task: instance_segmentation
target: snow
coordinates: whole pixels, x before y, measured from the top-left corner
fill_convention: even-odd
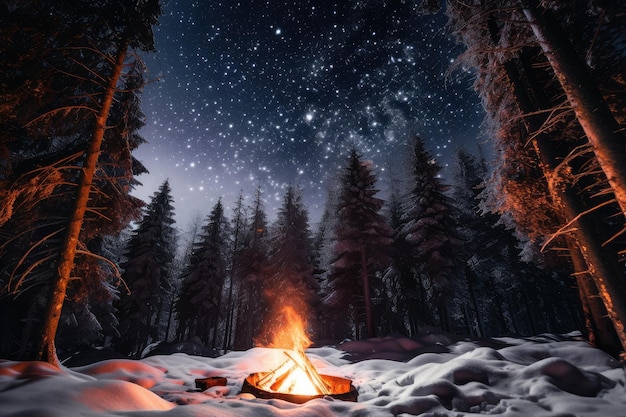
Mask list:
[[[300,405],[278,400],[261,400],[249,394],[239,394],[244,378],[251,373],[265,371],[277,366],[284,357],[278,349],[256,348],[241,352],[231,352],[216,358],[193,356],[181,353],[153,356],[138,360],[107,360],[80,367],[57,369],[45,363],[0,361],[0,417],[131,416],[135,417],[250,416],[268,417],[403,416],[419,415],[433,417],[496,415],[502,416],[567,417],[571,416],[626,417],[626,379],[624,371],[616,360],[572,335],[561,336],[549,335],[527,339],[455,340],[443,334],[431,334],[415,340],[399,336],[348,342],[335,347],[327,346],[308,349],[307,354],[320,373],[350,378],[359,391],[358,402],[345,402],[330,398],[316,399]],[[195,390],[195,379],[211,376],[227,377],[228,383],[226,387],[213,387],[203,392]]]

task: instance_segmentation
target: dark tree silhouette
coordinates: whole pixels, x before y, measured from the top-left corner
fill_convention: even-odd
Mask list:
[[[264,209],[260,185],[256,190],[254,200],[250,208],[249,227],[245,237],[245,241],[242,247],[240,267],[237,271],[237,308],[235,330],[234,348],[238,350],[247,349],[253,346],[253,340],[262,326],[263,311],[267,308],[262,293],[263,284],[268,274],[268,265],[267,261],[268,251],[268,235],[266,215]]]
[[[118,311],[119,335],[114,341],[114,346],[119,352],[133,356],[138,356],[151,340],[158,340],[164,333],[161,322],[171,303],[173,286],[172,265],[176,251],[176,232],[173,226],[175,222],[174,217],[173,200],[167,179],[152,198],[145,211],[145,215],[130,238],[126,252],[127,259],[121,266],[123,270],[122,278],[125,286],[116,305]]]
[[[236,315],[237,298],[238,290],[236,287],[237,282],[236,278],[243,262],[242,258],[244,246],[246,242],[246,235],[249,229],[244,204],[243,194],[241,191],[233,212],[233,216],[231,221],[232,235],[232,241],[230,255],[230,265],[228,279],[227,291],[225,303],[225,333],[223,345],[223,351],[232,348],[234,336],[233,332]]]
[[[214,338],[219,320],[221,302],[224,282],[224,278],[227,274],[230,245],[230,225],[224,214],[224,209],[220,199],[209,215],[208,222],[203,228],[202,233],[192,255],[190,263],[183,272],[181,292],[175,306],[178,316],[177,339],[182,340],[196,336],[207,346],[214,344]]]
[[[484,159],[476,157],[460,148],[455,155],[453,196],[457,209],[456,215],[460,234],[464,241],[465,273],[468,289],[468,303],[475,315],[474,324],[477,335],[490,336],[512,333],[527,335],[581,327],[580,314],[575,292],[571,290],[572,279],[566,275],[569,268],[565,258],[545,256],[528,262],[521,259],[520,254],[521,243],[515,235],[515,230],[506,228],[499,215],[480,210],[480,197],[488,172]]]
[[[375,336],[376,330],[371,304],[370,277],[384,269],[388,260],[387,251],[393,240],[393,232],[380,212],[384,201],[374,196],[379,192],[375,188],[376,179],[370,161],[363,161],[355,149],[351,149],[347,166],[342,176],[337,206],[337,221],[334,231],[334,249],[335,259],[332,264],[326,288],[327,293],[323,301],[336,325],[335,338],[347,337],[344,318],[352,317],[352,324],[358,338],[361,333],[361,322],[365,321],[365,334],[369,337]]]
[[[440,168],[424,146],[423,139],[414,137],[410,145],[410,158],[409,189],[405,198],[402,218],[403,224],[399,237],[408,243],[411,249],[416,286],[420,292],[426,290],[429,294],[431,305],[438,313],[440,326],[446,330],[450,330],[447,308],[448,303],[455,294],[454,288],[458,291],[461,274],[462,243],[457,234],[455,221],[453,215],[454,210],[451,199],[445,194],[448,186],[442,184],[438,176]]]

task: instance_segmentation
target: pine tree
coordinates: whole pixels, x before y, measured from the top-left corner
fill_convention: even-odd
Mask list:
[[[234,349],[239,350],[247,349],[253,346],[253,340],[262,326],[263,311],[267,309],[262,293],[262,289],[268,274],[268,235],[266,215],[264,209],[260,185],[256,190],[254,200],[250,209],[249,228],[245,236],[241,251],[241,261],[236,275],[237,287],[237,307],[235,329]]]
[[[358,338],[361,333],[361,319],[365,319],[367,337],[373,337],[376,331],[372,309],[370,278],[385,268],[387,260],[387,250],[393,241],[393,232],[380,212],[384,202],[376,197],[375,178],[370,161],[362,161],[356,150],[352,149],[342,178],[341,189],[337,205],[338,219],[334,232],[334,249],[335,257],[329,277],[324,302],[330,316],[330,320],[334,320],[334,337],[345,337],[348,330],[344,319],[350,317]]]
[[[196,336],[207,346],[212,345],[218,328],[223,291],[224,281],[227,271],[230,243],[230,225],[224,214],[224,208],[220,198],[209,215],[207,224],[203,228],[202,234],[194,250],[189,264],[183,272],[181,292],[175,305],[179,320],[177,332],[177,339],[183,340]]]
[[[449,187],[442,184],[439,178],[440,168],[425,147],[422,139],[416,136],[410,145],[410,187],[404,200],[403,226],[399,236],[410,245],[415,265],[414,273],[419,291],[424,288],[428,294],[427,302],[437,311],[440,326],[446,330],[450,330],[448,306],[453,297],[458,296],[462,287],[459,283],[462,254],[462,242],[458,237],[453,214],[454,209],[451,200],[445,193]]]
[[[417,276],[414,272],[417,261],[412,254],[411,245],[401,236],[406,222],[402,193],[399,189],[394,189],[389,197],[387,214],[390,227],[394,230],[394,240],[390,253],[390,264],[383,274],[383,281],[388,289],[391,307],[388,312],[389,332],[416,336],[421,325],[436,325],[434,315],[429,306],[426,294],[426,289],[419,281]]]
[[[65,296],[83,292],[85,286],[112,294],[109,284],[98,286],[112,277],[96,275],[93,284],[82,285],[93,276],[81,276],[83,271],[104,271],[110,268],[98,268],[98,262],[89,258],[87,249],[99,246],[89,240],[103,238],[105,234],[116,234],[130,221],[139,217],[141,203],[128,195],[134,184],[132,176],[144,169],[130,157],[130,152],[141,142],[136,135],[142,116],[132,98],[142,82],[131,59],[126,59],[126,48],[153,49],[152,28],[160,12],[158,1],[145,1],[128,6],[117,1],[102,0],[98,2],[56,2],[43,4],[22,2],[7,10],[7,53],[2,52],[3,64],[2,96],[16,99],[10,107],[0,103],[3,127],[0,148],[10,163],[3,165],[0,184],[0,226],[6,232],[0,245],[4,269],[10,278],[4,284],[5,290],[15,293],[22,292],[22,298],[30,306],[23,316],[30,324],[23,329],[22,358],[36,357],[56,363],[54,340]],[[41,316],[45,318],[41,340],[33,342]],[[58,259],[59,268],[43,267],[53,259]],[[74,263],[74,277],[83,279],[68,281]],[[114,117],[116,128],[105,129]],[[48,304],[47,312],[39,311],[42,304]],[[27,36],[10,36],[17,30]],[[25,296],[22,289],[29,289],[31,296]],[[114,161],[100,165],[98,153],[103,161]],[[106,144],[101,145],[106,134]],[[54,284],[49,291],[45,287]]]
[[[243,262],[242,258],[246,243],[246,234],[249,230],[244,203],[243,191],[241,192],[235,205],[231,222],[232,234],[232,243],[230,255],[229,281],[227,287],[228,288],[225,305],[226,314],[225,333],[223,348],[223,352],[233,347],[234,332],[236,316],[237,299],[238,295],[237,280]]]
[[[199,213],[187,224],[187,229],[180,237],[181,245],[180,254],[174,259],[173,276],[173,289],[172,298],[167,315],[165,338],[162,340],[171,340],[176,338],[176,331],[178,327],[178,317],[175,309],[175,305],[181,291],[182,283],[182,277],[186,267],[190,264],[194,251],[200,239],[204,223],[204,220]]]
[[[510,231],[505,230],[504,226],[498,223],[498,217],[491,213],[480,213],[478,196],[488,173],[485,161],[475,157],[463,149],[458,149],[455,156],[453,197],[457,207],[456,216],[459,233],[464,241],[465,268],[464,273],[468,288],[469,303],[475,315],[475,332],[481,336],[495,336],[513,332],[507,326],[509,311],[504,311],[503,299],[504,295],[502,289],[506,290],[509,285],[514,285],[513,264],[518,256],[516,248],[517,241]],[[502,263],[495,262],[493,258],[504,253],[508,254]],[[497,278],[508,280],[497,286]],[[511,239],[502,239],[503,233]],[[506,271],[501,270],[510,265]]]
[[[317,303],[317,293],[319,286],[313,276],[311,236],[308,221],[308,213],[302,202],[301,191],[289,186],[286,191],[283,202],[271,232],[269,258],[270,270],[268,276],[263,285],[263,295],[267,302],[267,309],[264,313],[264,319],[263,332],[255,340],[257,344],[266,346],[270,344],[275,333],[283,326],[286,319],[283,312],[285,307],[292,307],[310,328],[315,328],[315,320],[314,308]]]
[[[98,107],[95,113],[94,124],[86,150],[83,165],[78,179],[73,206],[62,243],[57,265],[58,276],[51,287],[44,319],[39,346],[38,359],[57,364],[54,340],[76,255],[80,235],[89,201],[89,196],[92,191],[92,185],[102,147],[103,140],[117,87],[120,80],[129,46],[150,50],[154,50],[152,28],[161,12],[158,0],[148,0],[131,6],[117,3],[112,5],[116,13],[110,16],[109,24],[113,35],[109,44],[110,72],[105,76]]]
[[[172,301],[173,284],[172,265],[176,251],[176,236],[173,202],[169,181],[166,180],[155,193],[145,211],[145,215],[131,236],[126,252],[126,260],[122,265],[123,272],[122,277],[126,290],[121,292],[119,301],[115,304],[118,311],[119,331],[120,335],[113,344],[119,352],[133,356],[139,355],[150,340],[160,340],[164,335],[164,317],[169,310],[169,305]]]
[[[327,194],[323,213],[317,228],[313,241],[313,261],[315,265],[314,275],[319,284],[319,296],[323,298],[328,292],[328,278],[330,271],[330,267],[333,260],[333,234],[337,221],[337,207],[338,190],[337,181],[331,181]],[[320,303],[317,308],[315,322],[318,326],[313,332],[319,340],[328,339],[334,337],[330,331],[333,318],[324,313],[324,304]]]
[[[480,210],[480,198],[487,175],[486,163],[460,148],[456,154],[453,195],[458,208],[457,219],[460,233],[465,242],[464,247],[466,256],[465,275],[469,290],[469,304],[476,315],[475,324],[477,333],[482,336],[495,336],[510,333],[529,335],[543,332],[564,331],[579,326],[579,316],[574,295],[568,288],[567,266],[561,258],[552,259],[547,257],[537,258],[530,263],[521,259],[520,249],[522,245],[516,237],[514,229],[507,229],[498,215]]]

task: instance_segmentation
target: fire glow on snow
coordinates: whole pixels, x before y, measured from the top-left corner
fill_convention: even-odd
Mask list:
[[[58,370],[44,363],[0,361],[0,417],[43,416],[49,417],[86,416],[184,417],[197,416],[233,417],[238,416],[282,417],[309,416],[401,416],[415,415],[449,417],[485,415],[551,417],[563,416],[626,417],[625,372],[613,358],[575,338],[559,338],[547,335],[532,339],[493,339],[488,346],[474,341],[454,341],[441,334],[430,334],[416,340],[399,337],[349,342],[338,346],[308,349],[307,354],[319,373],[350,377],[359,390],[359,401],[355,403],[335,400],[327,397],[313,400],[301,405],[278,400],[261,400],[249,394],[238,394],[245,377],[253,372],[262,372],[279,365],[285,358],[281,349],[256,348],[241,352],[231,352],[215,359],[178,354],[149,357],[141,360],[108,360],[81,367]],[[203,392],[194,390],[194,379],[213,376],[226,376],[228,386],[213,387]]]

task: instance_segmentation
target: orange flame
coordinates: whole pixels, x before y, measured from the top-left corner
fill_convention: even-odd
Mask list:
[[[282,364],[259,379],[257,386],[262,389],[270,391],[300,395],[312,395],[329,394],[330,390],[310,361],[306,356],[304,352],[312,343],[306,331],[306,323],[292,306],[283,306],[274,319],[280,323],[272,328],[271,340],[266,347],[283,349],[287,358]]]
[[[311,345],[312,343],[305,329],[307,324],[292,306],[285,306],[280,309],[277,318],[280,324],[273,329],[270,343],[265,347],[289,349],[296,351],[303,351]]]

